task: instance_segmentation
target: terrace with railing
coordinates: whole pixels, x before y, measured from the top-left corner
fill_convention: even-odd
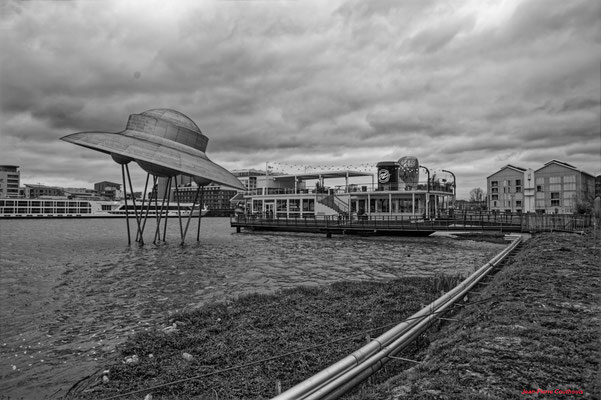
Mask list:
[[[426,191],[453,194],[453,184],[448,182],[443,183],[437,182],[429,182],[424,181],[414,185],[407,185],[403,183],[398,183],[383,185],[374,182],[364,183],[354,183],[346,185],[317,186],[313,187],[266,187],[253,189],[245,191],[244,194],[252,196],[271,195],[286,195],[319,194],[325,193],[330,194],[360,193],[363,192],[381,192],[385,191],[400,192],[415,191],[428,192]]]

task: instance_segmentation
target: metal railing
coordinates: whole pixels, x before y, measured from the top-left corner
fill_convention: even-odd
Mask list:
[[[403,216],[399,215],[381,216],[366,215],[349,217],[345,215],[325,216],[297,216],[290,218],[286,218],[264,214],[252,215],[238,215],[231,218],[231,226],[256,227],[264,226],[279,227],[286,226],[290,227],[339,230],[350,229],[397,230],[409,230],[454,231],[461,230],[474,231],[483,230],[526,232],[537,232],[560,231],[578,232],[593,225],[593,217],[588,215],[576,215],[500,213],[456,213],[452,215],[441,215],[437,218],[426,219],[421,216]]]
[[[354,183],[346,185],[337,185],[320,187],[278,188],[259,188],[248,190],[244,193],[247,195],[283,195],[306,194],[320,194],[318,193],[332,194],[371,192],[394,191],[402,192],[415,190],[418,191],[428,191],[428,186],[427,181],[422,181],[413,186],[402,183],[396,183],[392,185],[385,185],[381,187],[376,183]],[[439,183],[435,182],[431,182],[429,188],[429,192],[442,192],[452,194],[453,190],[452,185]]]

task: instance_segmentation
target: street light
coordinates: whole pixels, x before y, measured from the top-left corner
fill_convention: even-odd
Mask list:
[[[442,172],[446,172],[452,175],[453,177],[453,204],[455,204],[456,200],[456,179],[455,174],[450,171],[446,170],[443,169]]]
[[[427,187],[426,206],[426,219],[429,219],[429,207],[430,179],[430,172],[428,168],[422,165],[418,166],[425,169],[427,173]]]

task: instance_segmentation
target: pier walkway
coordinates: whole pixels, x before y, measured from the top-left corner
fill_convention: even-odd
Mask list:
[[[333,234],[349,234],[387,236],[427,236],[438,231],[475,231],[516,232],[541,232],[545,231],[580,232],[585,228],[593,225],[593,217],[585,215],[559,214],[483,213],[457,213],[451,216],[447,215],[427,220],[422,218],[395,216],[364,216],[360,218],[351,218],[339,216],[327,216],[288,218],[276,218],[260,215],[253,216],[239,215],[232,217],[230,223],[239,232],[243,229],[259,231],[301,232]]]

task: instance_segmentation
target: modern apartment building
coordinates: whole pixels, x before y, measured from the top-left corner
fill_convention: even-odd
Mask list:
[[[536,187],[536,210],[539,211],[561,213],[570,213],[574,211],[578,202],[582,202],[587,201],[593,203],[595,192],[595,177],[588,173],[580,170],[572,165],[556,160],[551,160],[542,167],[535,171]]]
[[[9,165],[0,165],[0,198],[15,198],[19,197],[20,173],[19,166]]]
[[[533,188],[534,182],[533,170],[511,165],[507,165],[495,173],[487,177],[487,193],[489,210],[513,212],[523,212],[534,211],[534,192]]]
[[[510,212],[570,213],[574,212],[579,202],[592,201],[595,193],[595,177],[567,163],[556,160],[551,160],[542,167],[536,170],[528,169],[511,165],[507,165],[487,178],[487,197],[489,209],[493,211]]]

